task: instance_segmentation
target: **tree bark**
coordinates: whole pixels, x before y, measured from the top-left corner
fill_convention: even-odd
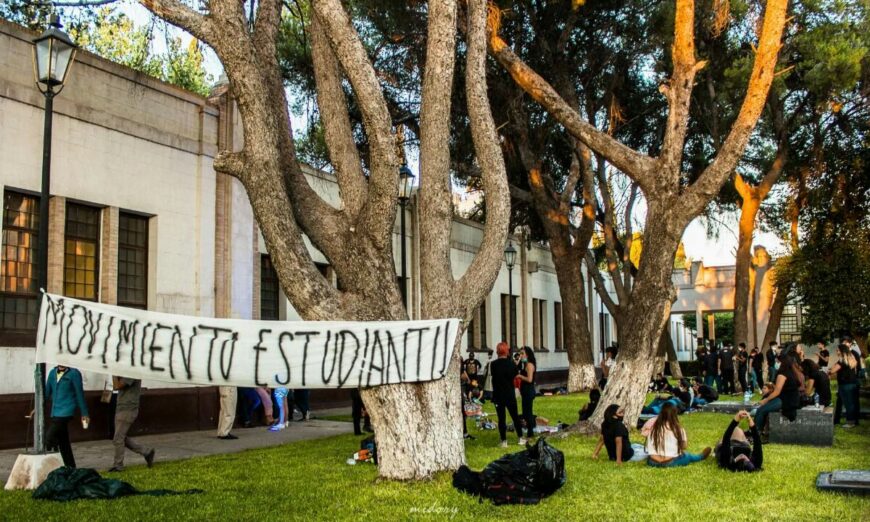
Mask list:
[[[752,268],[752,254],[751,250],[757,214],[760,206],[760,202],[752,191],[746,191],[746,196],[741,192],[742,199],[740,220],[739,221],[738,246],[736,254],[735,276],[734,313],[734,340],[735,346],[741,343],[748,343],[750,328],[750,272]]]
[[[683,376],[669,327],[666,327],[663,332],[663,338],[665,342],[666,354],[666,358],[668,362],[672,377],[676,379],[682,379]]]
[[[169,22],[184,29],[213,48],[224,66],[241,117],[245,140],[242,151],[223,151],[214,159],[215,170],[239,178],[246,190],[284,292],[300,316],[307,320],[398,320],[407,318],[396,279],[391,240],[397,205],[398,158],[390,116],[377,75],[340,0],[315,0],[311,7],[319,34],[312,40],[319,109],[329,117],[326,136],[342,199],[339,209],[327,203],[309,186],[295,155],[288,108],[276,52],[282,6],[281,0],[258,1],[255,20],[252,24],[238,0],[210,0],[200,13],[178,0],[139,0],[145,7]],[[486,92],[486,9],[483,0],[470,0],[467,44],[466,85],[472,134],[482,174],[488,214],[480,250],[459,282],[453,278],[450,262],[449,232],[452,219],[449,174],[443,154],[449,141],[449,103],[456,42],[456,6],[454,1],[443,0],[429,4],[427,64],[422,89],[424,124],[421,128],[421,178],[427,188],[421,198],[420,234],[437,239],[423,244],[422,255],[423,318],[459,317],[467,320],[491,288],[500,269],[510,212],[507,180]],[[448,377],[424,384],[407,383],[364,390],[362,394],[377,434],[381,476],[393,479],[422,479],[440,471],[455,469],[464,462],[458,369],[459,328]],[[341,90],[342,73],[353,89],[369,145],[368,175],[363,181],[346,114],[347,103]],[[336,290],[317,270],[307,250],[304,235],[328,258],[345,290]]]

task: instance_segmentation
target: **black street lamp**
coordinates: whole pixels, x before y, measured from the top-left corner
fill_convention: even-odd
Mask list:
[[[44,33],[34,40],[33,60],[36,85],[45,98],[44,135],[41,191],[39,211],[38,256],[38,287],[46,290],[48,265],[48,232],[50,185],[53,98],[62,91],[74,60],[77,48],[68,35],[62,31],[57,15],[51,15],[48,27]],[[44,364],[37,364],[35,368],[35,398],[34,451],[38,453],[45,453],[44,428]]]
[[[401,239],[401,277],[402,281],[400,287],[403,304],[407,307],[408,302],[407,298],[406,235],[406,208],[412,194],[414,175],[405,163],[399,168],[399,190],[398,199],[401,210],[400,215]]]
[[[509,327],[507,331],[508,341],[512,348],[513,346],[513,338],[512,334],[515,327],[514,323],[515,319],[513,311],[512,278],[512,271],[515,266],[517,251],[510,241],[509,244],[504,251],[504,259],[509,272],[509,288],[508,313]]]

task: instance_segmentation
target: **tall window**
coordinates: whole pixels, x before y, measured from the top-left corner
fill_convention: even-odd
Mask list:
[[[517,347],[517,296],[509,296],[506,294],[501,294],[501,340],[507,342],[512,347]]]
[[[266,254],[261,254],[261,269],[260,274],[261,278],[260,293],[260,316],[262,320],[279,320],[279,284],[276,272],[272,264],[270,256]]]
[[[68,203],[66,211],[64,279],[64,295],[75,298],[96,301],[98,297],[99,267],[98,262],[100,222],[101,209],[94,207],[72,203]]]
[[[602,312],[599,313],[600,337],[600,346],[602,357],[606,348],[611,346],[610,325],[610,318],[609,314]]]
[[[546,300],[533,299],[532,305],[533,341],[533,348],[537,350],[546,350],[546,339],[547,335],[546,326]]]
[[[487,350],[487,343],[486,339],[487,335],[486,322],[486,301],[484,300],[478,308],[474,312],[468,328],[468,350]]]
[[[148,217],[121,212],[119,216],[118,263],[118,305],[127,307],[147,309],[147,287],[148,279],[147,275],[148,257]]]
[[[38,314],[38,262],[39,198],[6,190],[4,196],[2,235],[2,262],[0,262],[0,341],[8,345],[33,346]]]
[[[564,350],[563,337],[563,315],[561,302],[554,302],[554,310],[555,350],[558,351]]]

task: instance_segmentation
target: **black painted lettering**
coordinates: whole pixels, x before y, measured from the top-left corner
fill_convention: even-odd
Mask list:
[[[261,329],[258,333],[258,343],[252,347],[255,352],[254,375],[254,380],[255,386],[267,386],[267,383],[261,383],[259,380],[259,369],[260,353],[266,351],[267,347],[263,345],[263,340],[264,334],[271,333],[272,329]]]
[[[162,330],[172,331],[172,327],[157,323],[154,327],[154,330],[152,334],[151,342],[148,349],[150,353],[150,360],[149,367],[151,371],[160,372],[164,372],[166,368],[155,365],[155,353],[159,354],[165,347],[157,344],[157,335]]]
[[[277,384],[285,385],[289,383],[291,375],[290,370],[290,366],[284,347],[284,339],[289,337],[289,342],[293,342],[294,338],[293,334],[289,332],[282,332],[279,337],[278,342],[279,351],[284,362],[286,371],[286,379],[280,380],[277,373],[273,376]]]
[[[321,332],[313,331],[304,331],[300,332],[295,332],[296,337],[305,336],[305,342],[303,348],[302,373],[301,381],[304,389],[306,384],[307,364],[307,358],[308,352],[309,342],[312,336],[318,336]],[[289,378],[289,366],[288,368],[288,380]]]

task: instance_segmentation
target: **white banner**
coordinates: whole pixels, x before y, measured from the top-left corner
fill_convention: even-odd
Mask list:
[[[304,388],[347,388],[437,380],[445,375],[458,330],[458,319],[376,322],[309,322],[263,321],[203,318],[146,311],[78,300],[44,293],[39,318],[36,361],[118,376],[186,384]]]

